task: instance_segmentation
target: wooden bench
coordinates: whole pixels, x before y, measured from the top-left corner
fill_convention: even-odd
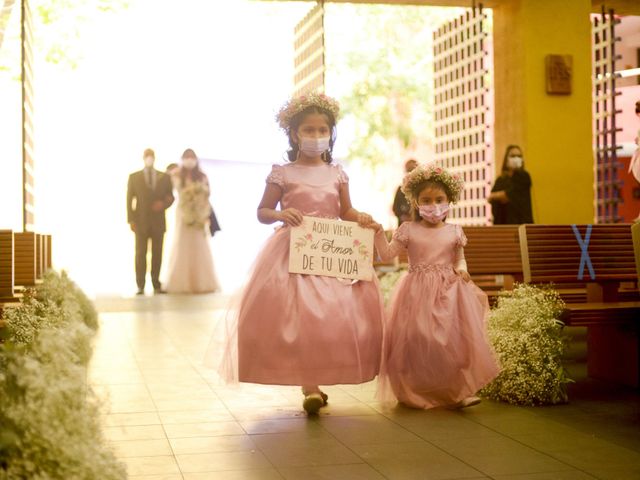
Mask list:
[[[25,288],[37,285],[38,281],[41,277],[41,273],[38,269],[38,244],[37,235],[33,232],[14,232],[15,244],[14,268],[15,276],[14,282],[16,286]]]
[[[464,250],[468,269],[474,282],[488,294],[491,303],[494,304],[500,289],[512,290],[515,282],[521,282],[523,278],[518,229],[518,225],[502,225],[500,226],[469,226],[463,227],[468,243]]]
[[[44,272],[45,272],[51,269],[53,265],[52,256],[52,235],[48,234],[43,235],[44,241]]]
[[[586,302],[568,302],[562,319],[567,325],[588,327],[588,372],[590,376],[637,387],[640,383],[638,328],[640,324],[640,301],[625,300],[620,287],[624,282],[635,286],[632,292],[625,292],[637,296],[638,269],[635,256],[630,224],[604,224],[600,225],[521,225],[519,230],[524,282],[538,284],[551,284],[558,288],[578,282],[586,282]]]
[[[21,297],[15,292],[14,277],[14,233],[10,230],[0,230],[0,316],[5,308],[17,305]]]

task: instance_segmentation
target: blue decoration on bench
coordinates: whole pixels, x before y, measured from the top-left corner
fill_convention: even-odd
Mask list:
[[[581,258],[579,268],[578,276],[578,280],[583,280],[584,275],[584,271],[585,265],[587,266],[591,280],[595,280],[596,276],[588,251],[589,244],[592,230],[592,225],[588,225],[584,241],[583,240],[577,227],[574,223],[572,229],[580,246],[581,250]]]

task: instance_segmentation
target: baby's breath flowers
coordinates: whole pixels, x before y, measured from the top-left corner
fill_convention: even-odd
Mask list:
[[[208,220],[211,212],[209,200],[209,189],[203,182],[194,182],[186,185],[180,192],[180,201],[179,206],[182,216],[182,220],[185,225],[193,228],[202,229]]]
[[[93,341],[98,327],[96,311],[87,297],[66,275],[49,271],[40,285],[23,297],[21,305],[5,311],[3,318],[4,324],[0,329],[0,455],[0,480],[29,479],[125,480],[127,476],[125,465],[117,460],[102,431],[103,424],[100,401],[87,382],[87,367],[91,358]]]
[[[490,313],[488,325],[488,336],[501,364],[502,370],[498,377],[480,392],[491,399],[518,405],[538,405],[564,403],[568,400],[566,386],[570,382],[562,363],[562,358],[566,344],[566,338],[563,332],[563,324],[559,319],[565,305],[556,291],[550,288],[540,288],[520,283],[513,291],[505,292],[499,297],[497,306]]]
[[[439,166],[432,164],[428,165],[420,165],[405,176],[403,182],[402,191],[410,203],[415,200],[413,189],[419,184],[427,181],[438,182],[442,183],[446,188],[450,203],[456,203],[459,199],[464,186],[464,183],[459,174],[453,174]]]
[[[292,118],[299,113],[310,107],[315,107],[322,110],[328,111],[334,118],[337,121],[340,109],[339,104],[336,100],[322,93],[313,92],[301,96],[295,97],[288,101],[280,110],[276,116],[279,125],[283,130],[288,131]]]

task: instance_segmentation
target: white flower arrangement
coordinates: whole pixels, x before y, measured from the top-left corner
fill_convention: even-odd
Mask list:
[[[209,190],[206,184],[202,182],[192,182],[184,186],[180,191],[180,209],[183,223],[190,227],[202,229],[208,220],[211,212],[209,200]]]
[[[299,113],[310,107],[314,107],[329,112],[337,122],[339,116],[340,108],[339,103],[334,99],[322,93],[311,92],[307,94],[292,98],[281,108],[276,116],[279,125],[283,130],[288,131],[293,117]]]
[[[568,340],[563,333],[563,324],[559,319],[565,304],[556,291],[550,288],[540,288],[524,284],[517,284],[513,291],[504,291],[498,299],[497,305],[490,313],[488,325],[488,336],[502,366],[502,370],[498,377],[481,391],[482,395],[492,399],[518,405],[538,405],[566,403],[568,399],[566,387],[572,380],[568,377],[561,360]]]
[[[66,277],[49,271],[43,283],[25,297],[19,307],[7,310],[3,316],[4,324],[0,331],[3,340],[0,344],[0,450],[0,480],[19,479],[34,479],[123,480],[127,478],[126,467],[118,461],[102,435],[99,402],[86,381],[86,368],[91,356],[93,339],[97,326],[97,314],[85,295]]]

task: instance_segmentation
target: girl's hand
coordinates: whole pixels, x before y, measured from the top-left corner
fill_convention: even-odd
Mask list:
[[[294,208],[289,208],[279,212],[278,219],[284,223],[289,226],[297,226],[301,225],[303,221],[303,217],[302,213],[298,210]]]
[[[357,218],[357,222],[360,227],[365,228],[374,228],[375,230],[377,224],[370,215],[362,212],[358,212]]]
[[[465,282],[469,282],[471,279],[470,274],[465,270],[456,270],[456,272]]]

